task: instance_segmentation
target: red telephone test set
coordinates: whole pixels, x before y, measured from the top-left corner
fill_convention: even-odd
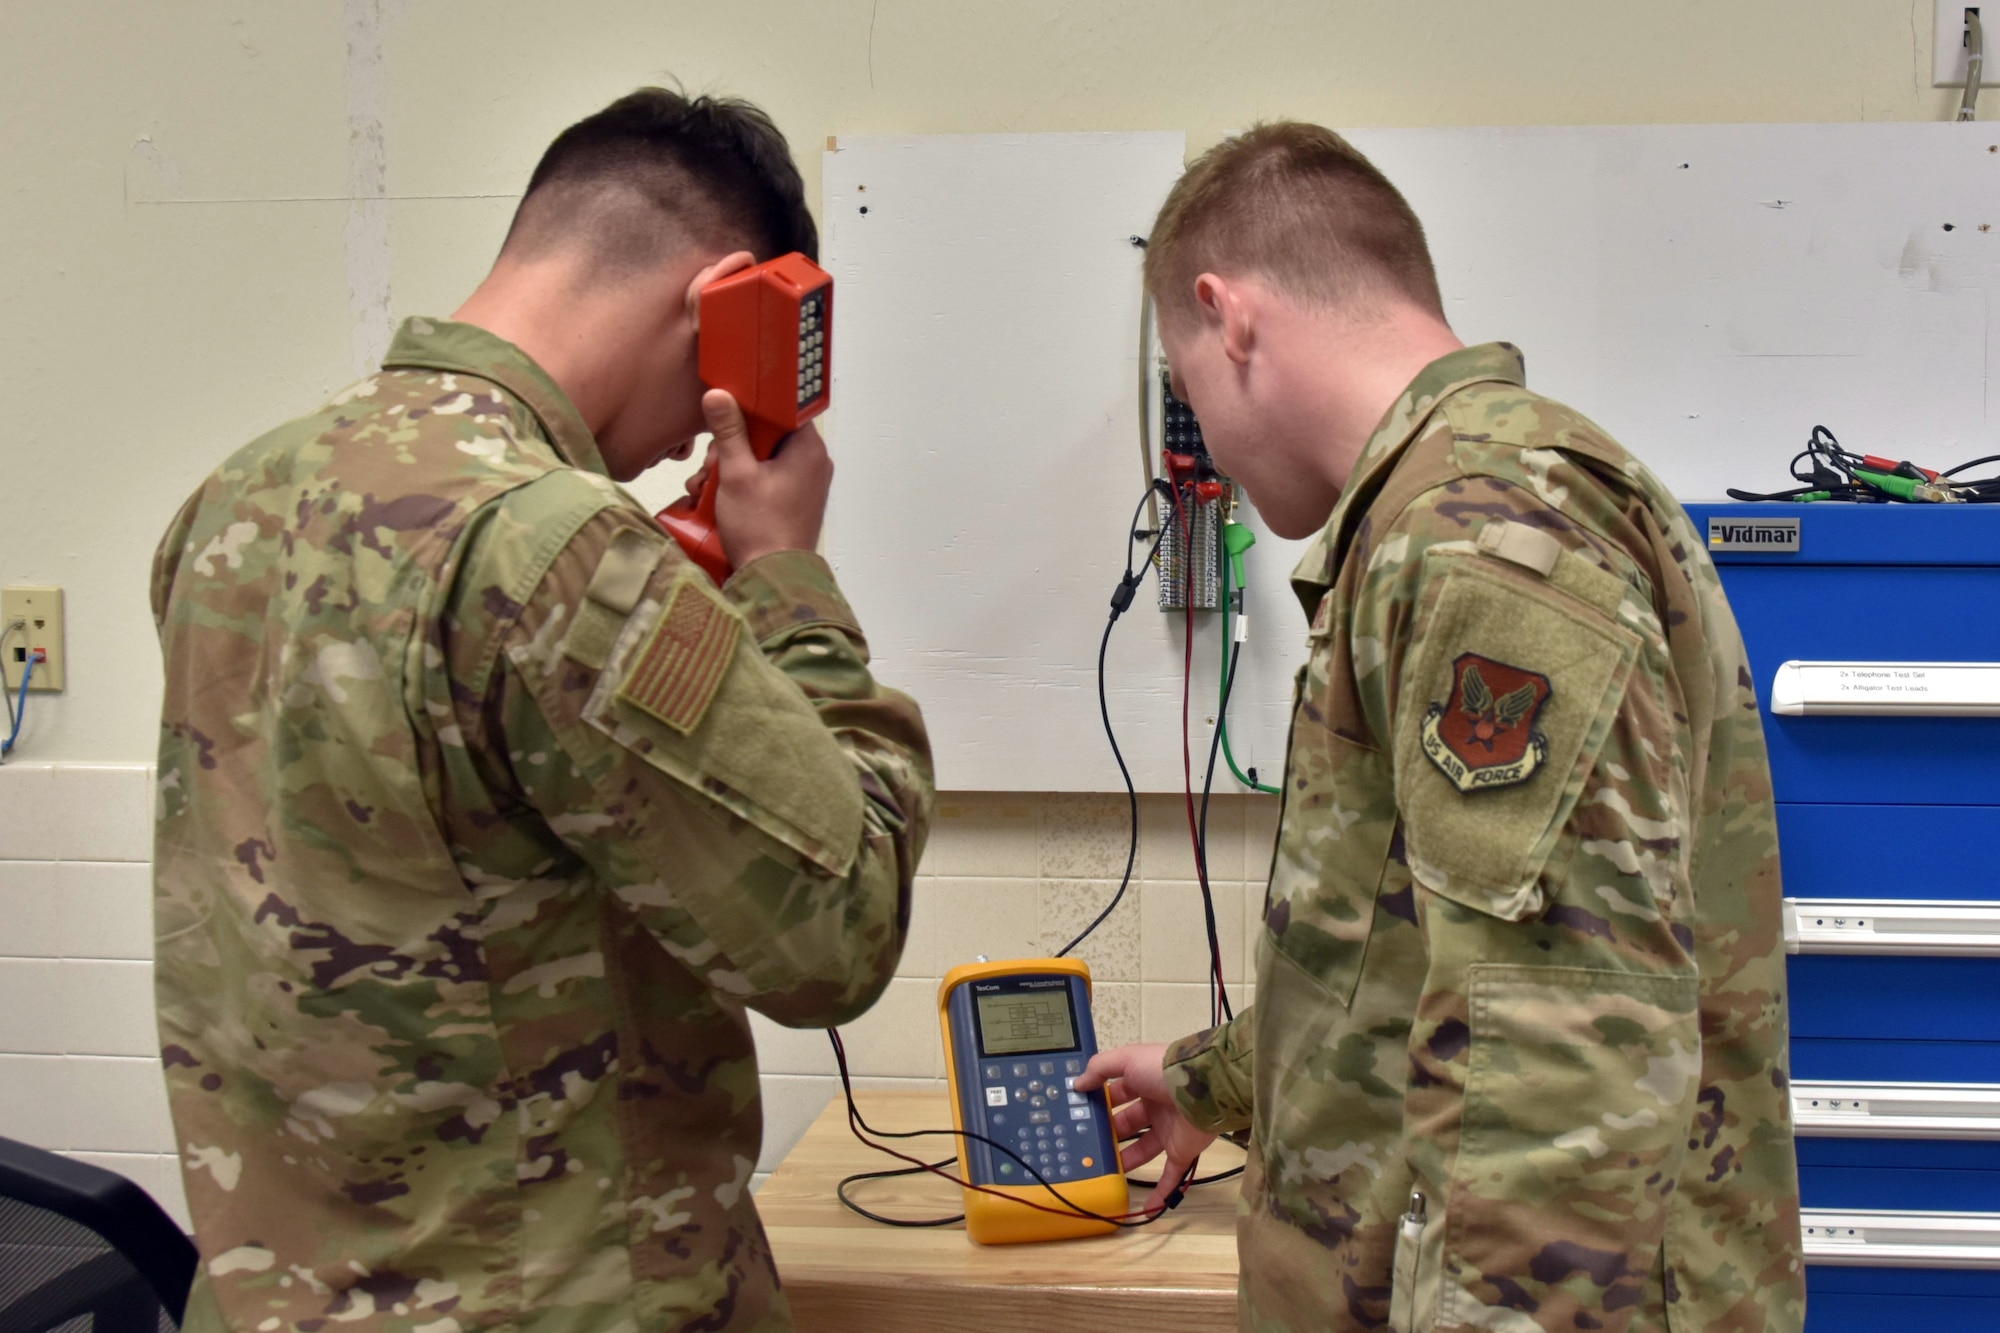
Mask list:
[[[830,400],[832,277],[804,255],[794,251],[709,284],[700,293],[698,367],[704,385],[731,393],[744,413],[752,452],[760,461],[770,458],[783,438],[822,412]],[[720,585],[732,571],[714,523],[718,478],[711,470],[698,497],[683,497],[656,516],[692,559]]]

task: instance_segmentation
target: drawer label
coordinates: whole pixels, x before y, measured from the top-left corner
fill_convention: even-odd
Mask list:
[[[1708,546],[1711,551],[1734,551],[1780,553],[1800,551],[1800,520],[1796,518],[1751,519],[1712,517],[1708,521]]]
[[[1783,663],[1774,675],[1770,710],[1777,715],[1806,716],[1817,714],[1978,716],[2000,714],[2000,663],[1795,662]]]

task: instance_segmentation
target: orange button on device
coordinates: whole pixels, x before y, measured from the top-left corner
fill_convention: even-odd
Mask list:
[[[1094,1158],[1086,1156],[1081,1159],[1081,1165],[1086,1168],[1094,1167]]]

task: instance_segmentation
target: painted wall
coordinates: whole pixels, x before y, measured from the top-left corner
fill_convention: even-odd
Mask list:
[[[131,762],[151,757],[158,678],[144,589],[149,553],[177,503],[213,463],[264,428],[309,408],[366,368],[403,314],[448,311],[482,272],[535,158],[557,129],[638,84],[677,75],[693,88],[736,91],[766,105],[791,135],[815,199],[823,140],[834,133],[1181,128],[1197,149],[1234,125],[1280,113],[1357,126],[1945,118],[1952,96],[1928,87],[1929,6],[1918,0],[1691,0],[1662,6],[1535,0],[1511,4],[1248,0],[1228,5],[1097,0],[732,0],[731,4],[397,0],[148,5],[10,0],[0,17],[0,397],[9,407],[0,458],[0,582],[55,582],[68,590],[70,690],[36,700],[23,758]]]

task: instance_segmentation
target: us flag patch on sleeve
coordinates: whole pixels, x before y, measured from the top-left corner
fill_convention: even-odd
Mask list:
[[[704,717],[730,666],[740,628],[739,620],[689,578],[678,582],[657,624],[619,686],[616,697],[685,735],[694,731]]]

